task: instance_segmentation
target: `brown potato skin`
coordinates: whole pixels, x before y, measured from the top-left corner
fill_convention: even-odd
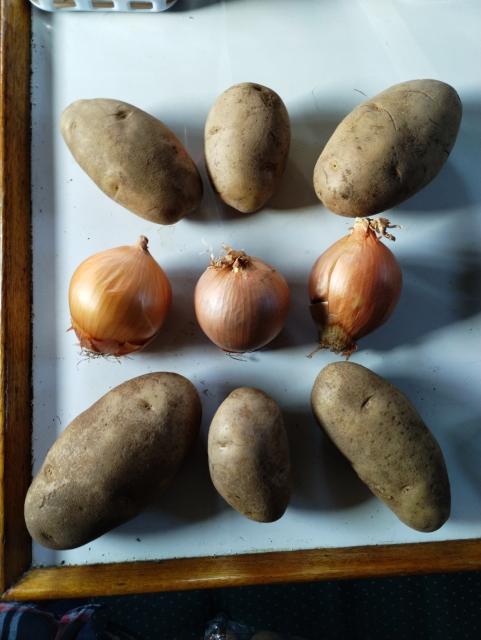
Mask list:
[[[71,422],[50,449],[42,466],[28,490],[24,510],[27,527],[33,539],[44,546],[54,549],[69,549],[83,545],[137,515],[148,503],[154,493],[173,478],[200,430],[201,406],[197,391],[188,379],[174,373],[150,373],[132,379],[114,388]]]
[[[317,377],[312,390],[311,399],[313,412],[320,425],[338,448],[347,458],[362,481],[408,526],[419,531],[429,532],[439,529],[449,517],[451,500],[449,480],[442,452],[438,444],[409,400],[395,387],[387,381],[361,365],[349,362],[336,362],[325,367]]]
[[[286,165],[290,143],[290,124],[287,110],[281,98],[269,88],[255,83],[242,83],[231,87],[218,97],[210,111],[205,126],[205,157],[207,172],[214,188],[224,202],[240,212],[251,213],[263,207],[279,187]]]
[[[156,118],[132,105],[121,101],[109,99],[77,100],[65,109],[61,117],[61,131],[64,139],[76,161],[105,194],[137,215],[154,223],[169,225],[190,214],[199,206],[203,191],[202,183],[197,167],[175,134]]]
[[[340,215],[351,217],[364,217],[384,211],[397,205],[413,195],[429,183],[440,171],[454,145],[459,128],[462,114],[462,104],[456,91],[449,85],[436,80],[425,79],[408,81],[391,87],[356,107],[338,126],[320,155],[314,170],[314,186],[317,196],[327,208]]]
[[[208,438],[208,448],[209,468],[212,481],[217,490],[229,505],[250,519],[260,522],[271,522],[277,520],[284,514],[290,498],[291,484],[289,446],[281,412],[276,402],[262,391],[252,388],[242,387],[232,391],[219,407],[211,423]]]

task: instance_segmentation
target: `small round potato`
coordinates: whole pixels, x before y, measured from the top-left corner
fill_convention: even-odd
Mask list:
[[[61,131],[65,141],[76,161],[104,193],[120,204],[141,217],[158,224],[172,224],[195,210],[200,205],[203,189],[201,179],[197,168],[180,141],[164,124],[152,116],[130,104],[112,99],[77,100],[66,108],[61,117]]]
[[[339,125],[321,153],[314,170],[314,187],[317,195],[326,207],[340,215],[352,217],[364,217],[384,211],[397,205],[416,193],[430,182],[442,168],[455,142],[462,116],[462,104],[456,91],[449,85],[436,80],[413,80],[393,86],[356,107]]]
[[[69,549],[83,545],[138,514],[148,503],[157,490],[168,483],[175,475],[197,435],[200,426],[201,408],[198,393],[189,380],[175,373],[151,373],[134,378],[114,388],[71,422],[50,449],[42,466],[29,488],[25,502],[25,521],[32,538],[44,546],[54,549]]]
[[[312,390],[311,401],[314,414],[322,428],[349,461],[360,478],[398,517],[403,523],[419,531],[430,532],[440,528],[450,516],[450,485],[442,452],[438,444],[409,400],[395,387],[387,381],[361,365],[349,362],[336,362],[325,367],[317,377]]]
[[[235,509],[250,519],[262,522],[271,522],[280,518],[286,510],[290,496],[290,461],[289,446],[281,412],[275,401],[262,391],[252,388],[243,387],[233,390],[219,407],[211,423],[208,438],[208,453],[210,474],[214,485],[222,497]]]
[[[214,188],[224,202],[240,212],[247,213],[254,212],[262,208],[275,192],[279,185],[286,166],[290,143],[290,124],[287,110],[280,97],[272,90],[262,85],[251,83],[242,83],[229,88],[217,99],[210,111],[205,126],[205,157],[207,170]]]

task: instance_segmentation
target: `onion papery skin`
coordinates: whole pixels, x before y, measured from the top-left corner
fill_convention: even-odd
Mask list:
[[[308,286],[311,305],[311,314],[319,330],[319,344],[321,348],[328,348],[337,353],[341,353],[348,356],[357,349],[356,341],[370,333],[387,321],[397,304],[402,288],[402,272],[394,255],[378,236],[369,219],[358,219],[350,235],[343,237],[326,250],[316,261],[311,271]]]
[[[259,349],[271,342],[282,330],[288,313],[290,297],[288,284],[282,275],[271,266],[257,258],[248,256],[242,252],[231,252],[236,255],[241,253],[245,259],[229,264],[223,263],[222,259],[211,264],[201,276],[196,286],[194,299],[196,316],[201,328],[211,341],[224,351],[234,353],[242,353]]]
[[[147,248],[147,239],[142,236],[137,245],[117,247],[93,255],[80,264],[72,277],[69,290],[69,302],[72,327],[78,337],[81,348],[96,354],[120,356],[139,351],[154,339],[164,322],[171,304],[172,294],[170,282],[162,269],[150,254]]]

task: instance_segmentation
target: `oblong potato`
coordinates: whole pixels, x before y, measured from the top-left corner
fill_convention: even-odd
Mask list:
[[[256,211],[263,207],[279,186],[286,165],[290,143],[290,124],[287,110],[281,98],[271,89],[255,83],[241,83],[231,87],[218,97],[210,111],[205,126],[205,157],[207,170],[214,188],[224,202],[240,212],[247,213]]]
[[[114,388],[71,422],[50,449],[42,466],[29,488],[25,502],[25,521],[32,538],[44,546],[55,549],[67,549],[81,546],[135,516],[149,501],[154,493],[173,478],[196,437],[200,426],[201,408],[198,393],[189,380],[175,373],[150,373],[132,379]]]
[[[363,217],[378,213],[395,206],[413,195],[431,181],[438,173],[444,164],[455,142],[462,116],[462,104],[456,91],[449,85],[438,80],[411,80],[395,85],[359,105],[339,124],[320,155],[314,170],[314,187],[317,195],[326,207],[340,215],[354,217]]]
[[[450,486],[442,451],[415,408],[399,390],[387,381],[361,365],[349,362],[337,362],[327,366],[319,373],[313,386],[311,398],[313,412],[320,425],[334,443],[349,461],[360,478],[398,517],[405,524],[419,531],[430,532],[440,528],[450,515]]]
[[[202,182],[196,166],[179,140],[169,128],[156,118],[132,105],[118,100],[108,99],[77,100],[64,110],[61,117],[61,130],[63,137],[76,161],[104,193],[120,204],[141,217],[159,224],[173,224],[199,207],[203,191]]]
[[[281,412],[276,402],[262,391],[252,388],[243,387],[233,390],[219,407],[211,423],[208,436],[208,453],[210,474],[214,486],[227,503],[246,517],[261,522],[271,522],[280,518],[286,510],[290,496],[290,461],[289,446]]]

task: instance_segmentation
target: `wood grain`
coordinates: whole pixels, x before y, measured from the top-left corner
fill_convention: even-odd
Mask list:
[[[4,595],[5,599],[27,600],[126,594],[239,586],[246,585],[313,581],[346,578],[359,578],[481,569],[481,540],[458,541],[316,550],[254,554],[233,556],[196,558],[146,562],[33,569]]]
[[[0,587],[2,591],[16,581],[31,564],[31,548],[23,517],[23,501],[30,480],[31,468],[31,231],[30,204],[30,9],[27,0],[0,0],[0,218],[1,254],[0,271],[1,284],[0,307]]]

